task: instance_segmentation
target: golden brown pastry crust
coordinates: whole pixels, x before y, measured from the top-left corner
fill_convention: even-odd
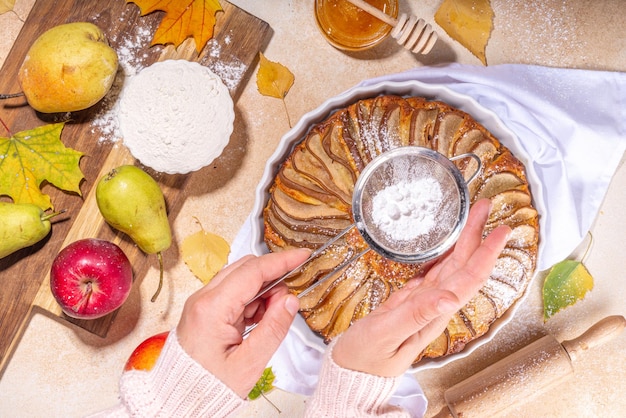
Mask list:
[[[494,204],[484,234],[501,224],[508,224],[514,231],[488,281],[481,291],[452,318],[444,332],[421,353],[416,353],[416,364],[423,358],[437,358],[462,351],[467,343],[485,334],[493,322],[504,314],[524,292],[535,271],[539,232],[538,213],[532,205],[532,199],[523,164],[487,130],[469,115],[442,102],[416,97],[403,98],[396,96],[386,95],[362,100],[336,112],[310,130],[302,142],[297,145],[281,167],[270,190],[270,198],[264,210],[265,241],[272,252],[297,247],[317,248],[351,224],[351,199],[354,183],[365,166],[380,153],[401,146],[418,146],[433,149],[449,157],[471,152],[479,156],[483,165],[478,177],[468,185],[472,203],[481,198],[490,198]],[[428,266],[400,264],[386,259],[371,251],[301,299],[301,313],[311,329],[322,336],[326,343],[349,327],[351,323],[366,315],[409,279],[423,272]],[[285,282],[296,295],[356,251],[366,246],[357,231],[352,231],[301,272]],[[476,169],[476,163],[469,158],[455,162],[467,179]]]

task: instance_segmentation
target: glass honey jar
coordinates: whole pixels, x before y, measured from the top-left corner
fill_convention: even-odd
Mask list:
[[[368,49],[380,43],[391,31],[392,27],[346,0],[315,0],[315,14],[318,27],[329,43],[339,49],[349,51],[356,51]],[[394,18],[398,17],[398,0],[367,0],[368,3]]]

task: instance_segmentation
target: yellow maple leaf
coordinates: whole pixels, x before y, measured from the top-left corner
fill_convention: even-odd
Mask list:
[[[15,203],[33,203],[45,210],[53,207],[49,196],[41,192],[40,185],[45,181],[63,190],[81,194],[79,186],[84,177],[79,167],[79,160],[84,154],[64,146],[60,139],[64,123],[46,125],[17,133],[8,138],[0,137],[0,195],[5,195],[11,197]]]
[[[142,16],[158,10],[166,12],[153,37],[152,45],[161,44],[172,44],[177,47],[189,37],[194,37],[196,49],[199,53],[213,36],[217,12],[223,11],[219,0],[127,0],[127,3],[134,3],[140,8]]]
[[[466,48],[473,54],[480,59],[483,64],[487,65],[485,50],[492,30],[492,23],[494,14],[489,0],[444,0],[435,14],[435,22],[445,30],[448,35]]]

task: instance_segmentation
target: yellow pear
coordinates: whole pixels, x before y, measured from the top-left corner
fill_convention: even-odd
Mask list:
[[[30,106],[42,113],[70,112],[86,109],[101,100],[111,88],[118,69],[118,57],[116,51],[110,46],[104,34],[96,25],[86,22],[74,22],[53,27],[39,36],[31,46],[20,68],[18,76],[22,90]]]

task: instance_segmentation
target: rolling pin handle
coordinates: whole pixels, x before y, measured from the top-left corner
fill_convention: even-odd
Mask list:
[[[626,325],[626,318],[620,315],[613,315],[605,318],[599,321],[578,337],[574,339],[561,342],[563,347],[567,352],[573,362],[580,357],[580,355],[589,349],[600,345],[613,338],[622,332]]]

